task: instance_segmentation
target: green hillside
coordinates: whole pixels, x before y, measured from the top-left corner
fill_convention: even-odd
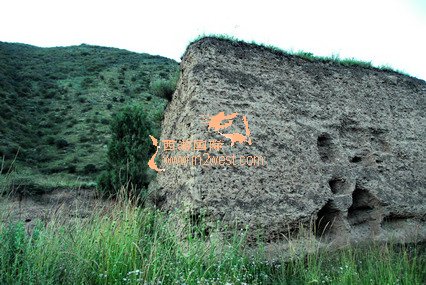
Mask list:
[[[85,45],[66,47],[42,48],[21,44],[0,42],[0,158],[4,158],[0,180],[3,186],[18,181],[46,186],[76,186],[83,182],[90,183],[105,166],[107,146],[110,134],[109,123],[111,115],[127,105],[136,103],[145,106],[149,117],[159,125],[167,101],[150,93],[149,88],[151,82],[158,79],[168,79],[175,76],[179,63],[167,58],[112,48]]]

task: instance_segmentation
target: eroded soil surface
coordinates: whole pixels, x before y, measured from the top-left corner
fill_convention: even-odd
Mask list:
[[[0,217],[3,223],[12,221],[17,222],[21,221],[25,223],[28,230],[32,229],[38,221],[47,222],[53,219],[59,219],[62,221],[71,221],[77,219],[87,219],[96,210],[107,210],[113,202],[97,198],[94,189],[57,189],[50,192],[37,195],[22,196],[20,195],[11,195],[7,197],[0,197],[0,206],[1,212]]]

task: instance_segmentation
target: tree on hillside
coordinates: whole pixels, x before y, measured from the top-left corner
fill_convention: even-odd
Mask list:
[[[132,195],[142,195],[149,182],[147,172],[148,167],[147,162],[155,150],[150,141],[149,135],[156,135],[153,125],[147,118],[145,110],[140,106],[135,105],[127,107],[122,111],[113,116],[111,123],[111,131],[112,135],[110,143],[108,147],[108,159],[107,170],[99,177],[98,186],[103,196],[115,196],[121,187],[125,187]]]

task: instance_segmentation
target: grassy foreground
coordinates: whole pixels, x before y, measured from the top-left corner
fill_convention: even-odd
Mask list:
[[[40,223],[30,232],[23,223],[8,223],[3,221],[0,225],[0,284],[252,284],[421,284],[425,279],[426,262],[424,253],[417,247],[382,245],[373,245],[367,248],[349,248],[333,253],[318,252],[287,262],[269,263],[262,259],[261,246],[257,255],[250,258],[243,254],[244,234],[237,233],[227,242],[216,240],[206,242],[202,235],[194,235],[194,229],[179,227],[180,232],[184,239],[177,237],[173,216],[167,216],[154,210],[142,209],[125,202],[119,202],[114,207],[96,209],[92,216],[84,220],[66,221],[56,216],[48,223]],[[195,231],[204,232],[202,226]]]

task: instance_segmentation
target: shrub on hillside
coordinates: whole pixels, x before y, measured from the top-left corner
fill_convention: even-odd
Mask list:
[[[78,100],[80,103],[84,103],[87,102],[87,98],[83,97],[84,96],[80,96],[79,95]]]
[[[69,146],[69,144],[67,140],[63,139],[59,139],[57,140],[56,140],[55,144],[58,149],[63,149]]]
[[[178,78],[179,77],[175,76],[174,77],[168,80],[164,79],[157,79],[151,82],[150,85],[150,93],[159,97],[164,98],[170,101],[172,100],[172,96],[176,88],[176,86]]]
[[[15,168],[14,161],[12,160],[5,160],[4,161],[3,156],[0,156],[0,174],[6,174],[10,173],[15,170]]]
[[[97,167],[96,166],[96,165],[90,163],[90,164],[85,165],[83,169],[83,173],[87,175],[92,174],[98,171]]]
[[[148,121],[145,110],[140,106],[129,106],[122,111],[114,115],[110,123],[110,126],[112,134],[110,143],[108,147],[108,159],[107,170],[102,173],[98,180],[98,187],[102,195],[107,196],[115,196],[121,187],[125,187],[133,195],[141,195],[149,183],[147,173],[148,168],[147,163],[154,150],[148,135],[157,135],[154,131],[152,123]]]
[[[53,145],[55,144],[55,137],[51,136],[47,136],[45,140],[46,144]]]
[[[67,169],[68,173],[73,174],[75,174],[77,170],[77,168],[75,164],[71,164],[69,165],[68,165]]]
[[[87,77],[83,79],[81,83],[81,88],[86,89],[92,87],[93,83],[95,82],[93,78]]]
[[[0,147],[0,159],[13,159],[19,154],[20,150],[20,149],[19,145],[15,144],[12,143],[11,145],[7,145],[3,146]]]

